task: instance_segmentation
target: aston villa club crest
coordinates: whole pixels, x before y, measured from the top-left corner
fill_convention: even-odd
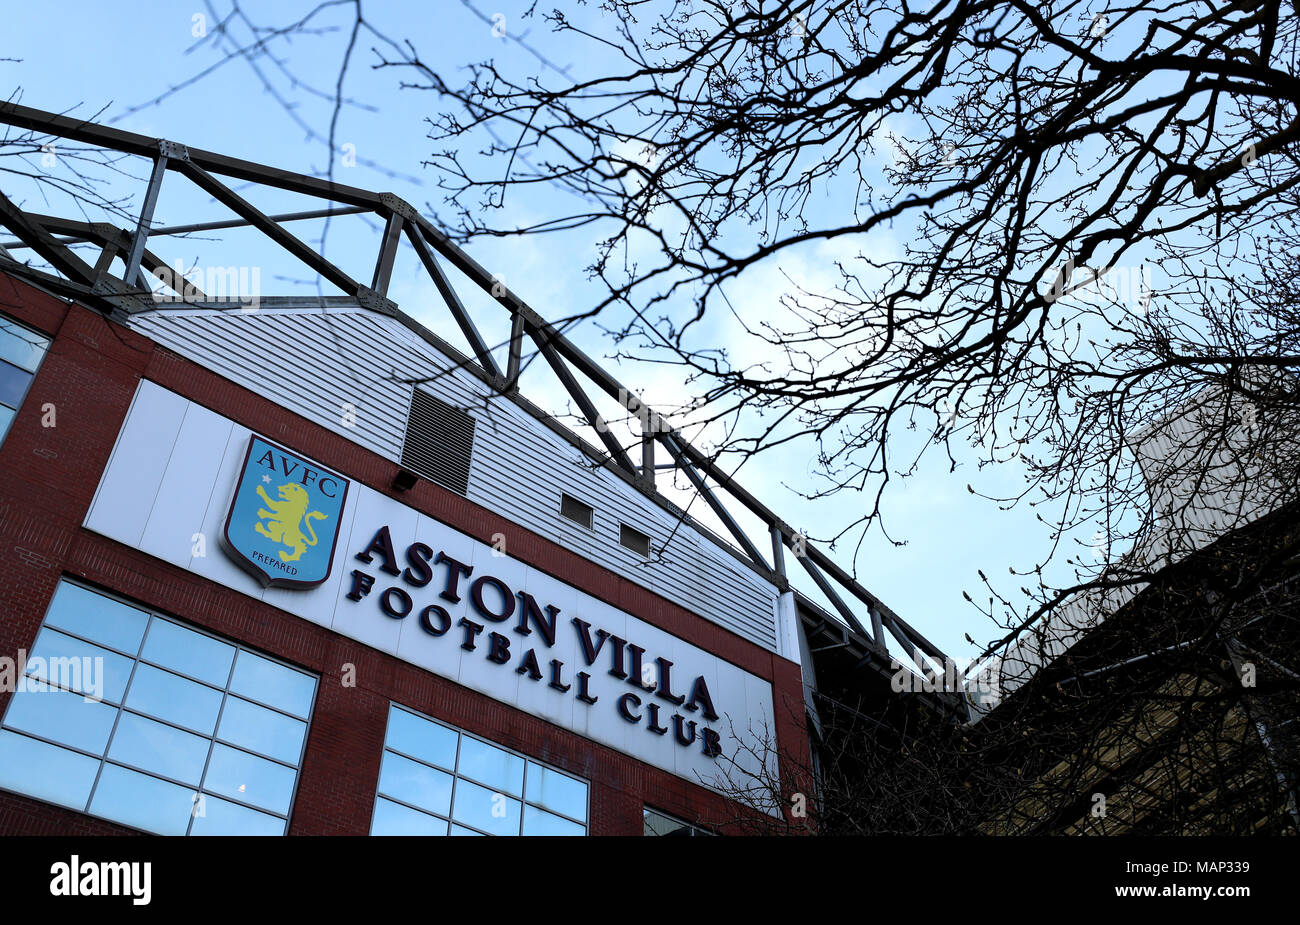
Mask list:
[[[265,586],[304,588],[322,584],[330,574],[349,480],[254,434],[250,440],[226,522],[223,538],[228,553]]]

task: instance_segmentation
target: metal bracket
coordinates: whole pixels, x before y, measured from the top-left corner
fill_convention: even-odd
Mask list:
[[[381,295],[370,287],[358,286],[356,297],[358,304],[363,308],[391,317],[396,317],[398,308],[397,303]]]
[[[165,140],[159,140],[158,146],[161,156],[167,159],[183,162],[189,162],[190,158],[188,148],[182,144]]]
[[[409,202],[392,193],[381,193],[378,198],[380,203],[384,208],[408,222],[414,222],[418,217],[419,213]]]

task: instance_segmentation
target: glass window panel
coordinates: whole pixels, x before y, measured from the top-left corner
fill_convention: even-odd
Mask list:
[[[194,812],[194,818],[189,834],[196,836],[278,836],[284,834],[285,820],[205,794],[198,803]]]
[[[84,810],[100,764],[98,759],[92,758],[9,731],[0,731],[0,787],[29,795],[37,799],[70,807],[79,811]]]
[[[16,412],[4,405],[0,405],[0,441],[4,438],[14,417],[16,416]]]
[[[529,761],[527,769],[526,799],[530,802],[568,816],[581,822],[586,822],[587,787],[586,783]]]
[[[83,693],[88,692],[113,703],[119,703],[130,676],[133,660],[103,648],[69,636],[47,627],[41,630],[29,656],[27,674],[50,682],[63,681],[64,685]],[[50,658],[75,659],[80,667],[72,666],[72,671],[80,673],[82,684],[66,684],[77,679],[49,662]],[[33,671],[32,659],[40,657],[46,664]]]
[[[409,836],[446,836],[448,827],[448,821],[409,808],[385,799],[379,798],[376,803],[375,812],[370,835]]]
[[[108,757],[144,770],[182,781],[195,787],[200,783],[209,747],[208,739],[124,711],[118,722],[109,751]]]
[[[306,727],[306,723],[230,695],[223,706],[217,737],[248,749],[296,765],[299,759]]]
[[[483,837],[483,833],[458,825],[452,824],[450,828],[450,836],[466,836]]]
[[[455,769],[456,748],[458,733],[452,730],[403,710],[392,707],[390,711],[385,745],[426,762],[451,770]]]
[[[518,835],[520,830],[520,802],[507,797],[503,794],[464,780],[459,780],[456,785],[455,800],[452,817],[456,821],[471,825],[487,833],[497,835]]]
[[[194,791],[133,771],[110,764],[104,764],[89,810],[92,813],[137,828],[163,835],[184,835],[194,808]]]
[[[8,362],[29,372],[35,372],[49,344],[48,338],[0,316],[0,359]]]
[[[308,675],[246,651],[241,650],[238,655],[230,687],[231,691],[303,718],[308,716],[314,691],[314,679]]]
[[[219,744],[214,744],[204,784],[205,789],[265,809],[287,815],[292,797],[295,772],[291,769],[262,758]]]
[[[46,620],[47,625],[58,627],[134,656],[138,651],[148,620],[148,614],[120,602],[78,586],[64,582],[59,585]]]
[[[148,631],[141,657],[202,681],[224,688],[228,680],[235,647],[211,637],[160,619],[155,619]]]
[[[449,812],[453,780],[450,775],[390,752],[384,752],[379,783],[379,792],[413,805],[446,816]]]
[[[32,375],[0,359],[0,403],[16,409],[21,403]]]
[[[469,777],[493,789],[514,796],[521,796],[525,761],[520,757],[468,736],[462,736],[457,775]]]
[[[526,836],[581,836],[585,834],[585,828],[577,823],[529,805],[525,805],[524,810],[522,834]]]
[[[223,696],[221,692],[149,665],[139,664],[136,669],[125,704],[133,709],[207,735],[214,731]]]
[[[43,691],[19,691],[12,696],[5,722],[6,726],[39,735],[45,738],[99,755],[103,755],[117,712],[117,708],[95,701],[87,701],[82,695],[51,689]]]

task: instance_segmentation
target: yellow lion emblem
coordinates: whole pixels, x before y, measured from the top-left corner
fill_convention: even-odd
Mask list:
[[[305,488],[297,483],[287,483],[279,487],[280,502],[270,498],[261,485],[256,486],[256,491],[270,510],[260,508],[257,513],[260,520],[254,526],[256,531],[274,541],[292,549],[292,554],[281,550],[278,554],[282,562],[298,561],[308,546],[316,546],[318,538],[312,526],[312,520],[327,519],[329,515],[319,511],[307,511],[309,496]],[[304,526],[311,539],[305,537],[303,531]]]

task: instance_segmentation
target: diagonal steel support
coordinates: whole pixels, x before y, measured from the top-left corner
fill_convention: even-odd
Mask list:
[[[516,313],[512,315],[511,332],[508,349],[508,363],[506,375],[505,390],[509,391],[517,388],[521,368],[523,339],[524,335],[524,320],[522,314]]]
[[[381,297],[386,297],[404,222],[403,218],[395,213],[388,213],[380,250],[372,280],[371,288]]]
[[[590,425],[595,429],[613,460],[631,475],[636,476],[638,472],[626,451],[610,433],[609,428],[564,361],[550,344],[541,339],[537,332],[530,329],[526,329],[542,354],[571,397],[579,407]]]
[[[140,265],[147,243],[164,176],[168,168],[169,158],[161,152],[154,160],[150,179],[146,191],[135,233],[132,239],[130,248],[125,258],[125,270],[122,278],[131,286],[144,288],[144,283],[140,276]]]
[[[759,551],[694,467],[685,457],[674,435],[663,431],[658,437],[684,472],[695,488],[737,541],[756,566],[769,573],[773,571]]]
[[[345,273],[314,250],[283,228],[212,175],[192,161],[181,161],[177,167],[198,186],[260,230],[349,296],[358,297],[360,293],[360,285]]]
[[[0,221],[37,254],[65,277],[88,286],[92,286],[96,278],[93,268],[74,253],[65,245],[55,239],[40,224],[29,220],[25,214],[4,195],[0,192]]]
[[[852,628],[871,641],[877,648],[881,647],[881,642],[866,629],[851,609],[845,603],[826,578],[807,555],[795,555],[797,559],[809,575],[831,602],[839,613]]]
[[[496,380],[501,380],[502,372],[444,272],[415,225],[407,224],[406,234],[415,251],[445,302],[483,369]]]

